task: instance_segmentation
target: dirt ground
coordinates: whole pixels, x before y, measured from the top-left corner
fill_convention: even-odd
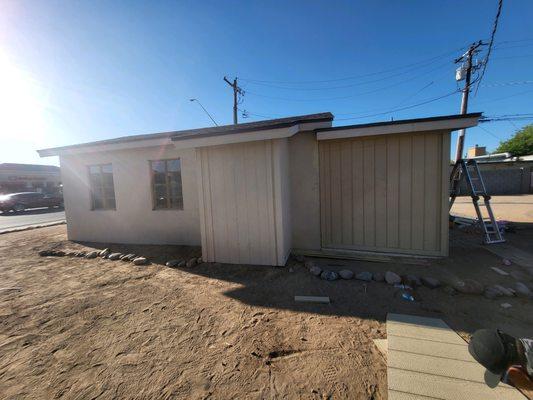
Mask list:
[[[399,290],[383,283],[366,283],[355,280],[327,282],[310,275],[304,266],[293,261],[285,268],[207,264],[188,269],[173,269],[163,266],[167,259],[199,255],[199,249],[176,246],[111,246],[113,250],[143,254],[153,262],[148,266],[135,266],[128,262],[64,257],[38,257],[37,252],[42,249],[102,249],[106,244],[78,244],[66,241],[65,225],[0,235],[0,398],[5,399],[327,399],[387,399],[386,361],[373,344],[373,339],[386,337],[386,314],[392,312],[440,317],[465,337],[480,327],[499,327],[515,335],[533,335],[533,301],[518,298],[489,300],[480,296],[457,294],[452,296],[442,289],[417,289],[418,302],[408,302],[399,297]],[[477,244],[480,239],[475,235],[454,231],[450,258],[411,263],[407,260],[380,262],[315,259],[318,264],[334,270],[348,268],[354,271],[391,271],[433,276],[448,281],[459,278],[474,278],[485,284],[497,283],[512,284],[513,278],[493,273],[490,266],[523,271],[519,265],[502,266],[501,259]],[[525,225],[508,239],[524,249],[533,242],[533,227]],[[330,296],[331,304],[294,303],[294,295]],[[513,304],[509,310],[499,307],[503,301]]]
[[[502,220],[527,223],[533,223],[533,194],[529,194],[525,195],[501,196],[493,196],[491,200],[491,205],[496,218]],[[452,209],[452,214],[475,218],[476,216],[474,208],[470,197],[458,197],[456,200]]]

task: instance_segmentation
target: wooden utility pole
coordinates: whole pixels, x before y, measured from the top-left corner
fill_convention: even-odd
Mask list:
[[[472,63],[472,57],[476,52],[477,48],[481,46],[483,42],[479,41],[479,42],[472,44],[469,48],[467,52],[454,61],[457,63],[466,60],[465,69],[466,73],[465,80],[465,86],[462,92],[462,96],[461,109],[460,114],[467,114],[469,94],[471,85],[471,78],[473,66]],[[461,129],[458,134],[455,158],[456,163],[462,159],[462,155],[464,148],[465,133],[466,131],[465,129]]]
[[[233,82],[231,82],[225,77],[224,76],[224,80],[233,90],[233,99],[234,97],[233,106],[233,122],[234,124],[238,124],[238,95],[243,93],[241,87],[240,89],[237,83],[237,78],[234,78]]]

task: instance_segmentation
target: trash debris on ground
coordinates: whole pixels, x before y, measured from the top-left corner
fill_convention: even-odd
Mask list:
[[[512,264],[512,262],[508,259],[504,259],[506,258],[502,259],[502,263],[507,266],[513,265]]]
[[[504,271],[497,267],[491,267],[492,270],[501,275],[505,276],[509,275],[509,273],[505,271]]]
[[[512,306],[512,305],[508,303],[502,303],[500,306],[505,309],[513,307]]]
[[[402,293],[401,297],[405,300],[412,302],[416,301],[415,300],[415,299],[412,294],[405,292],[403,293]]]

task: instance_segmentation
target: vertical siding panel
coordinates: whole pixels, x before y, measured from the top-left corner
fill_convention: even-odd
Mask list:
[[[331,239],[334,244],[342,244],[342,219],[341,186],[341,171],[340,148],[339,143],[335,142],[331,146],[330,162],[331,168],[331,176],[332,216],[331,227],[332,237]]]
[[[276,266],[277,261],[278,247],[278,240],[275,223],[276,219],[274,204],[275,193],[273,183],[273,143],[271,139],[267,141],[264,141],[265,145],[266,175],[265,186],[266,189],[265,198],[269,200],[267,201],[268,215],[268,221],[271,221],[267,224],[270,246],[265,249],[265,263],[269,263]]]
[[[326,232],[326,240],[325,245],[328,246],[332,244],[331,223],[332,208],[331,195],[331,183],[330,162],[330,158],[331,148],[330,143],[326,143],[328,144],[324,147],[324,167],[325,183],[324,181],[326,191],[325,194],[327,207],[326,208]]]
[[[352,188],[353,184],[352,169],[352,155],[350,143],[346,143],[341,146],[340,163],[341,187],[341,202],[342,206],[341,213],[342,235],[342,244],[349,245],[353,243],[352,230]]]
[[[425,135],[425,153],[426,155],[424,167],[425,174],[424,178],[425,182],[424,215],[424,250],[435,251],[439,250],[438,233],[440,227],[438,223],[440,219],[440,203],[439,199],[440,185],[439,179],[440,159],[440,154],[438,142],[439,136],[435,134]]]
[[[363,141],[363,183],[364,205],[363,209],[364,217],[364,241],[365,246],[375,246],[375,182],[374,178],[375,168],[375,154],[374,156],[375,149],[374,140],[368,139]]]
[[[253,260],[250,254],[250,239],[248,229],[247,196],[247,192],[245,170],[245,156],[247,148],[247,144],[243,144],[238,146],[233,146],[233,157],[236,169],[234,174],[235,190],[236,219],[235,222],[237,231],[238,247],[238,253],[239,263],[249,263]]]
[[[325,168],[326,163],[325,158],[325,148],[327,144],[323,142],[319,142],[319,188],[321,227],[321,246],[326,248],[327,240],[326,232],[327,230],[326,221],[328,214],[326,207],[330,204],[326,200],[327,191],[325,185],[326,185]]]
[[[399,136],[393,136],[387,139],[387,195],[386,199],[387,219],[387,247],[392,248],[399,248],[399,240],[398,236],[399,232],[399,173],[400,169],[399,160]]]
[[[387,246],[387,162],[387,146],[385,137],[376,138],[375,145],[375,205],[376,247],[383,248]]]
[[[224,154],[223,160],[224,180],[225,203],[226,213],[224,221],[229,240],[226,241],[226,245],[229,253],[229,259],[231,263],[239,263],[238,253],[239,248],[236,219],[236,197],[235,178],[236,168],[234,156],[234,150],[236,146],[225,146],[223,150]]]
[[[441,133],[441,157],[440,161],[441,169],[440,173],[441,179],[441,191],[440,195],[441,203],[441,218],[440,243],[440,255],[447,256],[448,254],[449,240],[448,214],[449,216],[449,178],[450,156],[450,143],[451,135],[449,132]]]
[[[426,156],[424,152],[425,150],[425,142],[423,134],[413,135],[412,154],[412,178],[412,202],[411,206],[412,224],[412,230],[411,234],[412,238],[412,249],[421,250],[424,248],[424,236],[425,216],[424,212],[425,196],[425,174],[424,169]]]
[[[259,215],[257,211],[258,207],[258,189],[257,184],[254,152],[253,144],[248,143],[244,149],[243,162],[243,169],[246,201],[243,205],[246,215],[246,227],[248,255],[249,259],[248,263],[252,262],[253,257],[260,252],[261,241],[260,224]]]
[[[401,249],[411,249],[411,230],[412,220],[411,216],[412,162],[412,135],[407,136],[401,136],[399,140],[399,216],[399,245]]]
[[[212,178],[212,199],[213,225],[215,249],[215,254],[223,260],[227,260],[228,254],[226,243],[228,239],[225,222],[225,206],[223,205],[225,201],[224,196],[224,175],[221,150],[217,149],[216,150],[209,148],[210,167],[210,175]]]
[[[352,219],[353,233],[353,244],[358,245],[364,245],[364,183],[364,169],[363,144],[361,140],[355,140],[351,142],[352,158],[352,174],[353,178],[352,185],[352,191],[353,201],[352,205],[353,213]]]

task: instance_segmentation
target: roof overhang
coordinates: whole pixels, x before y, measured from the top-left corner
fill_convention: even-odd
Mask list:
[[[482,113],[469,113],[471,114],[441,116],[435,117],[385,122],[335,127],[330,128],[316,129],[317,140],[327,140],[347,138],[407,133],[437,131],[450,131],[472,127],[477,125]]]

